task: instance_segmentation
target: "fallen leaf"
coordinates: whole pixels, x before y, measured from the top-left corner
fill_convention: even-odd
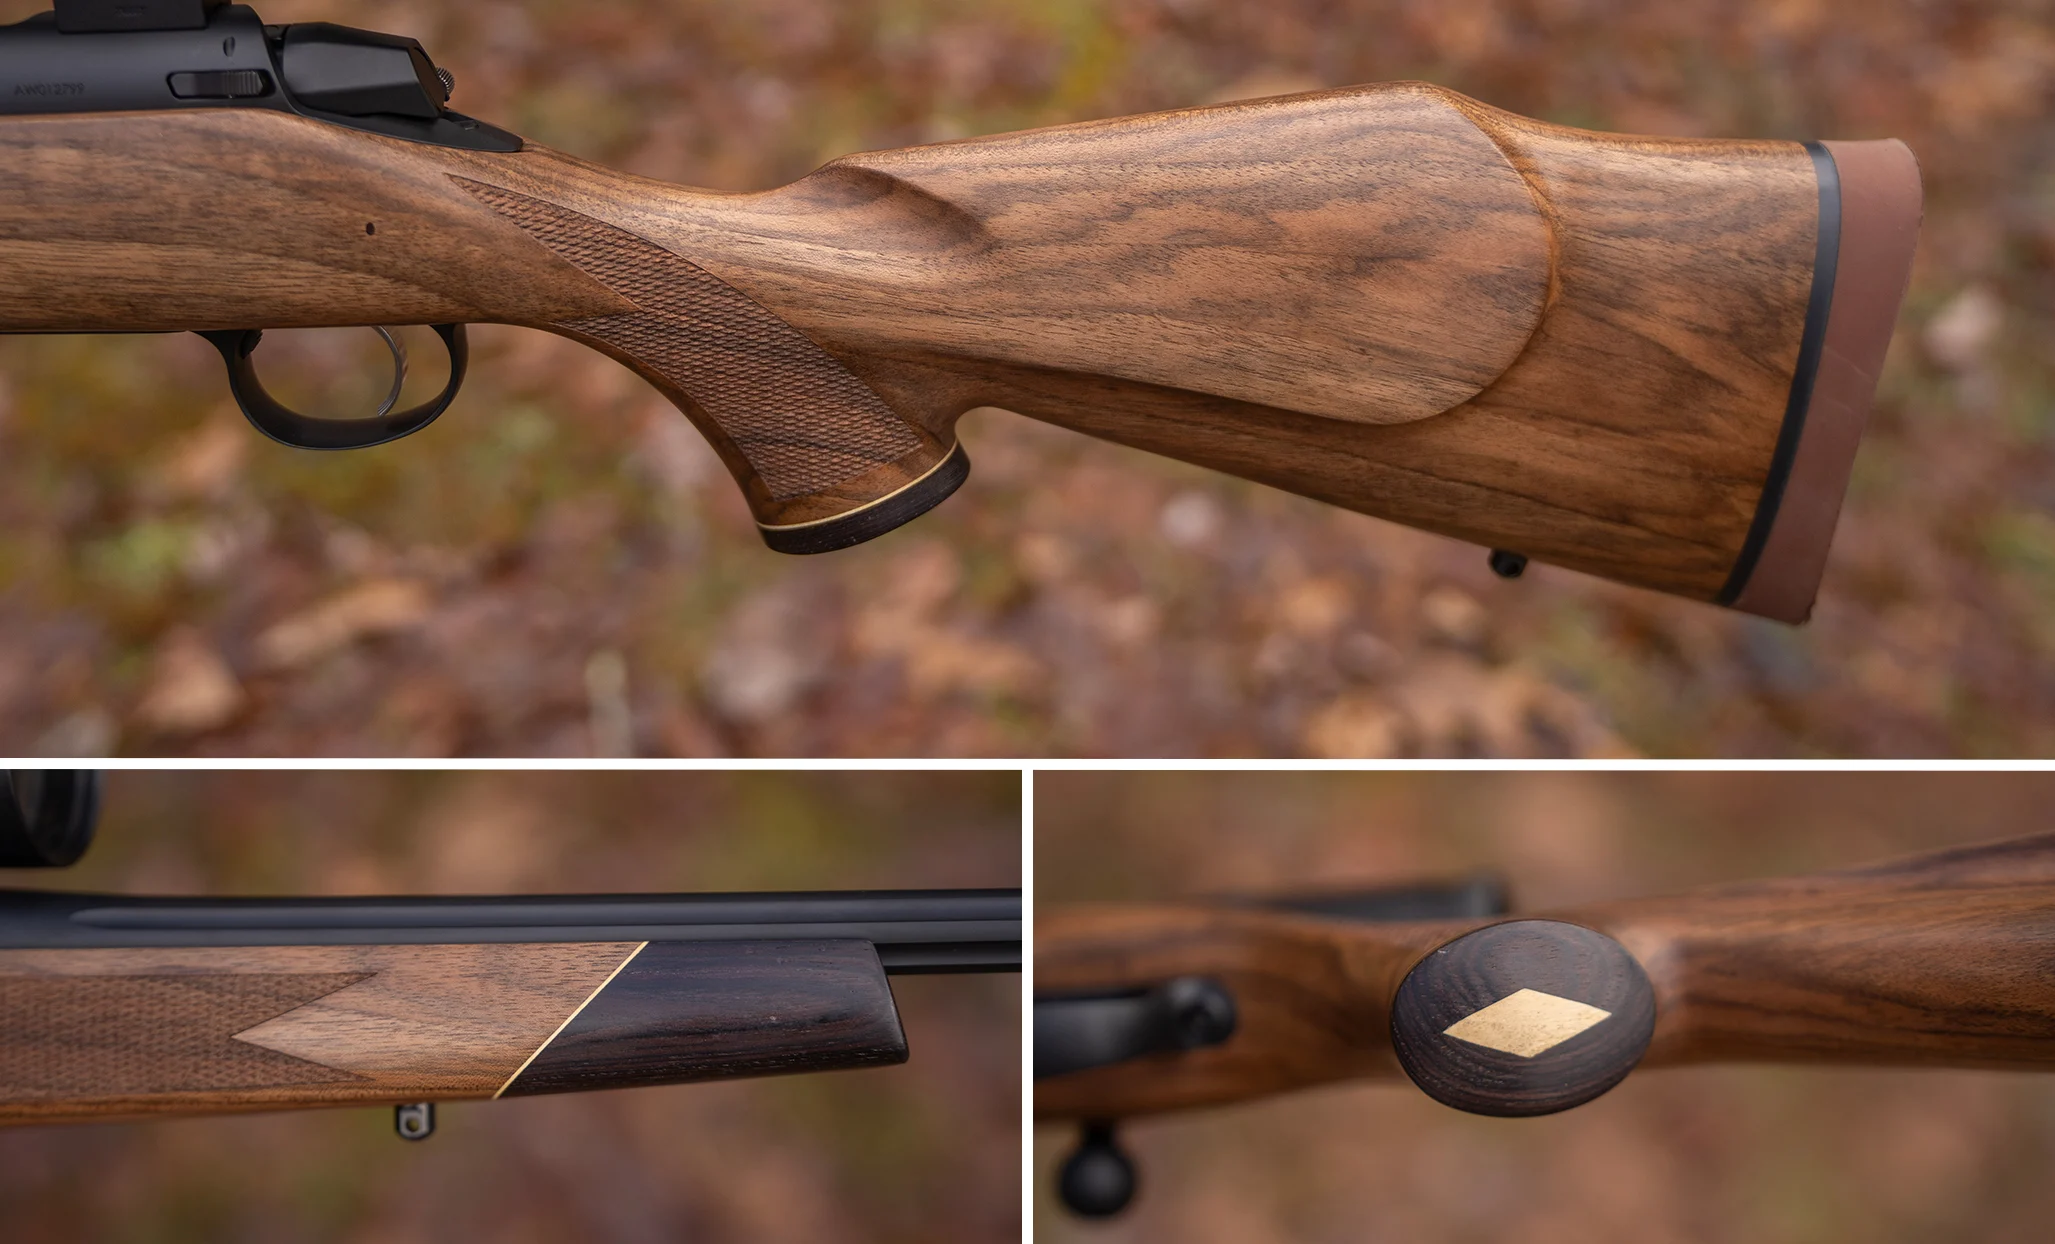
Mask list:
[[[1027,690],[1041,675],[1041,667],[1028,653],[1010,644],[951,633],[940,628],[926,628],[909,634],[902,650],[908,687],[916,695],[928,695],[954,690],[988,693],[1018,693]]]
[[[1972,284],[1955,296],[1928,322],[1921,339],[1929,354],[1943,366],[1958,372],[1972,371],[1983,361],[1990,345],[2003,325],[2004,309],[1996,294],[1984,284]]]
[[[1320,758],[1335,759],[1392,757],[1403,753],[1405,723],[1403,716],[1384,703],[1362,695],[1348,695],[1335,700],[1313,714],[1303,730],[1302,741],[1308,752]]]
[[[1338,577],[1324,576],[1299,580],[1285,590],[1277,600],[1278,617],[1285,627],[1296,634],[1310,638],[1321,638],[1333,633],[1348,616],[1351,609],[1351,596],[1348,586]]]
[[[133,714],[136,723],[159,734],[188,735],[204,733],[228,725],[243,709],[249,700],[238,680],[214,647],[199,632],[184,627],[169,634],[159,645],[153,657],[149,683]]]
[[[257,662],[268,671],[301,667],[365,637],[393,633],[417,626],[426,618],[432,605],[426,587],[411,580],[384,579],[357,585],[287,618],[262,633],[256,642]]]
[[[1489,621],[1488,611],[1472,596],[1453,586],[1443,585],[1430,589],[1420,602],[1421,616],[1432,636],[1445,642],[1460,646],[1474,645],[1483,638]]]
[[[223,414],[174,442],[166,455],[145,474],[145,491],[155,498],[165,500],[206,500],[220,497],[232,486],[248,457],[254,434],[242,419]]]
[[[1173,545],[1190,549],[1211,545],[1225,526],[1226,517],[1220,503],[1209,493],[1194,488],[1175,493],[1164,505],[1159,513],[1158,528],[1165,539]]]

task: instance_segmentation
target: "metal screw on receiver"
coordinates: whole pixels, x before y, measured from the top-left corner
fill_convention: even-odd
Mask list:
[[[404,1103],[395,1106],[394,1117],[395,1130],[400,1138],[410,1141],[424,1140],[434,1133],[435,1127],[435,1110],[433,1102]]]

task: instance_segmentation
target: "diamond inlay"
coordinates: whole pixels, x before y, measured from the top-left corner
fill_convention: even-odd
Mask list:
[[[1444,1035],[1524,1058],[1531,1058],[1556,1046],[1609,1018],[1612,1012],[1543,992],[1524,988],[1465,1017],[1444,1030]]]

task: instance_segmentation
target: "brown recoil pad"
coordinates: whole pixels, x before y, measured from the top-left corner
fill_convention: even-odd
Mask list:
[[[1780,454],[1763,502],[1775,507],[1751,568],[1728,600],[1736,609],[1794,623],[1805,621],[1811,611],[1881,369],[1909,279],[1922,213],[1923,197],[1917,161],[1902,141],[1823,142],[1838,180],[1840,208],[1832,294],[1808,400],[1794,403],[1791,417],[1801,421],[1790,454]],[[1802,366],[1796,384],[1808,378]]]

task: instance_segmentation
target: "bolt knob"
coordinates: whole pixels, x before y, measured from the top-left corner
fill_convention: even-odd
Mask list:
[[[1065,1160],[1059,1175],[1058,1188],[1063,1204],[1074,1213],[1089,1218],[1106,1218],[1118,1213],[1130,1203],[1136,1190],[1137,1176],[1134,1164],[1116,1142],[1111,1123],[1087,1123],[1077,1149]]]

